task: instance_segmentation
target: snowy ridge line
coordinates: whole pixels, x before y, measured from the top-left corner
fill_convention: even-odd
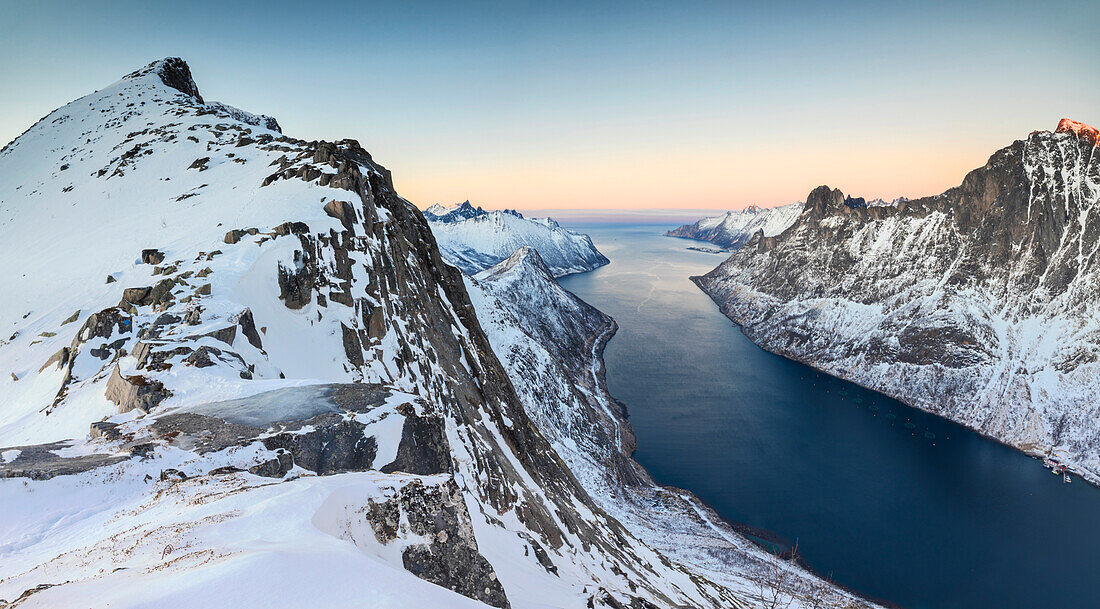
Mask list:
[[[593,270],[609,262],[596,248],[588,236],[565,229],[551,218],[526,218],[515,210],[487,211],[466,202],[449,209],[436,204],[428,208],[424,213],[445,259],[470,276],[483,271],[506,259],[521,247],[530,247],[538,251],[542,260],[556,277]]]

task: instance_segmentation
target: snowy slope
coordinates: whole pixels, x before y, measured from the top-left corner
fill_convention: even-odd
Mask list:
[[[701,219],[695,223],[681,226],[666,233],[666,235],[708,241],[725,248],[736,249],[746,243],[759,231],[763,231],[764,236],[770,237],[780,234],[790,226],[802,211],[803,204],[799,202],[771,208],[762,208],[754,205],[740,210],[727,212],[723,215]]]
[[[696,573],[703,573],[750,601],[759,594],[759,583],[780,573],[788,575],[788,593],[778,595],[781,607],[788,601],[815,606],[862,606],[860,601],[765,553],[736,532],[689,492],[661,486],[631,457],[636,443],[623,406],[609,394],[603,376],[602,351],[616,330],[616,322],[558,285],[536,251],[523,247],[501,263],[466,280],[471,299],[493,348],[510,375],[530,417],[598,505],[624,525],[630,533]]]
[[[523,246],[536,249],[556,277],[592,270],[609,262],[597,249],[588,236],[564,229],[550,218],[524,218],[520,213],[511,210],[497,211],[486,211],[479,207],[475,208],[467,201],[451,209],[436,205],[428,208],[424,213],[445,259],[471,276],[503,260]]]
[[[1064,119],[1055,131],[1036,132],[993,154],[986,165],[969,173],[961,185],[937,196],[885,206],[856,206],[838,190],[815,188],[795,224],[776,237],[758,237],[696,282],[760,345],[964,424],[1035,455],[1050,454],[1075,466],[1088,479],[1100,483],[1100,258],[1096,255],[1100,237],[1100,160],[1094,128]]]
[[[523,375],[504,367],[482,329],[461,274],[443,261],[424,217],[394,192],[388,172],[354,141],[308,142],[281,135],[273,121],[203,101],[184,61],[168,58],[53,112],[0,152],[0,276],[7,298],[0,300],[0,514],[0,598],[28,607],[250,606],[317,605],[398,607],[727,607],[744,597],[705,570],[677,563],[623,526],[581,484],[529,413],[531,393],[517,394]]]

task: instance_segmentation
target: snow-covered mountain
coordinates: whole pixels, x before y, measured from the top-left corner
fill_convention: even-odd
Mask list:
[[[753,205],[741,210],[729,211],[720,216],[704,218],[692,224],[684,225],[665,233],[670,236],[707,241],[731,250],[737,249],[746,243],[759,231],[763,231],[764,236],[774,236],[781,233],[792,224],[802,211],[803,204],[799,202],[770,208],[763,208]]]
[[[449,209],[437,204],[427,208],[424,212],[445,260],[471,275],[486,269],[507,258],[520,247],[530,247],[537,250],[545,263],[556,277],[593,270],[609,262],[596,248],[589,237],[563,228],[551,218],[525,218],[515,210],[487,211],[467,201]]]
[[[1093,482],[1100,482],[1100,211],[1100,153],[1096,128],[1063,119],[1054,132],[1038,131],[993,154],[986,165],[969,173],[960,185],[939,195],[886,206],[855,205],[839,191],[822,186],[810,193],[802,213],[788,230],[776,236],[759,235],[712,272],[694,279],[751,338],[764,347],[952,419],[1033,454],[1052,454],[1070,463]]]
[[[658,488],[632,460],[629,427],[602,385],[600,353],[614,322],[559,288],[536,253],[526,249],[472,280],[444,262],[424,216],[394,192],[389,173],[353,140],[307,142],[280,134],[275,121],[202,100],[186,64],[175,58],[157,62],[49,114],[0,152],[0,281],[6,288],[0,307],[0,514],[0,597],[21,608],[74,606],[243,607],[275,606],[502,607],[752,607],[778,574],[795,604],[860,602],[750,545],[686,493]]]

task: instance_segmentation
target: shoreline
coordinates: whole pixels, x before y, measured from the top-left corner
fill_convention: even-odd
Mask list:
[[[608,314],[600,311],[610,322],[609,326],[602,329],[593,342],[592,351],[598,365],[595,369],[597,385],[596,390],[601,392],[620,409],[619,420],[615,422],[621,429],[625,427],[633,441],[630,452],[624,455],[645,474],[656,490],[678,496],[693,506],[704,521],[715,520],[746,541],[768,554],[784,560],[789,560],[806,573],[855,598],[888,609],[906,609],[903,605],[874,597],[831,579],[805,560],[803,556],[794,552],[797,547],[797,540],[793,541],[772,530],[727,518],[718,513],[711,505],[690,490],[663,484],[655,480],[645,466],[633,457],[637,447],[637,440],[629,420],[629,409],[626,403],[612,395],[606,381],[607,366],[604,356],[605,349],[619,329],[618,322]],[[779,547],[778,552],[768,545]],[[575,294],[578,299],[594,307]],[[717,526],[711,521],[710,526]]]
[[[690,281],[718,307],[720,313],[734,324],[742,334],[754,345],[764,351],[807,366],[816,371],[833,378],[847,382],[890,399],[894,399],[904,405],[960,426],[980,436],[1033,459],[1040,460],[1046,455],[1036,451],[1030,451],[1020,446],[1014,445],[984,432],[964,423],[923,408],[904,395],[893,395],[878,388],[868,386],[854,379],[837,375],[820,367],[813,362],[800,359],[768,348],[753,339],[746,331],[744,325],[724,310],[723,306],[700,283],[704,276],[689,276]],[[1077,468],[1075,464],[1064,462],[1067,473],[1085,483],[1100,489],[1100,476],[1089,476]]]

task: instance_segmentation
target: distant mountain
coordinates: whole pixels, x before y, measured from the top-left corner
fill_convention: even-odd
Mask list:
[[[772,208],[763,208],[756,206],[751,206],[741,210],[730,211],[720,216],[704,218],[695,223],[681,226],[665,233],[670,236],[707,241],[731,250],[739,248],[746,243],[759,231],[763,231],[764,236],[774,236],[780,234],[795,221],[803,207],[803,203],[794,203]]]
[[[424,211],[443,257],[469,275],[482,271],[507,258],[520,247],[534,248],[555,277],[593,270],[610,262],[596,248],[588,236],[565,229],[552,219],[525,218],[515,210],[487,211],[467,201],[452,208],[434,205]]]
[[[992,154],[986,165],[969,173],[959,186],[935,196],[887,205],[871,205],[824,186],[812,191],[794,223],[779,235],[757,235],[716,269],[694,280],[755,343],[959,422],[1035,455],[1054,452],[1094,482],[1100,482],[1100,189],[1100,153],[1096,128],[1066,119],[1053,131],[1036,132]]]

